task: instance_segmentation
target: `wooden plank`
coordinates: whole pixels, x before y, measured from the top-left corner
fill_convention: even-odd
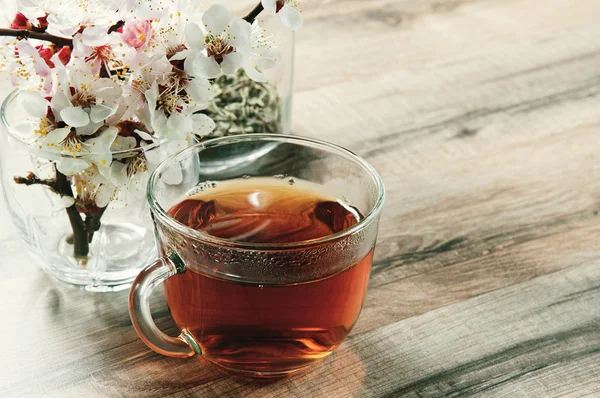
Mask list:
[[[137,337],[131,328],[126,310],[124,293],[108,296],[93,296],[52,284],[43,274],[38,273],[39,282],[27,290],[15,282],[0,285],[10,299],[0,311],[0,317],[8,321],[3,326],[13,332],[13,340],[5,337],[5,356],[20,365],[4,371],[3,391],[10,393],[21,392],[36,396],[45,388],[60,390],[73,388],[90,393],[97,390],[107,395],[108,391],[131,392],[142,390],[160,396],[196,386],[223,376],[199,361],[167,359],[150,352]],[[362,332],[377,333],[382,325],[432,310],[483,292],[565,266],[565,259],[587,261],[592,255],[584,249],[595,244],[600,233],[600,226],[590,226],[562,235],[552,236],[508,248],[490,255],[487,262],[472,261],[450,266],[415,276],[369,291],[367,302],[353,336],[363,336]],[[162,327],[173,330],[161,296],[154,297],[153,304]],[[581,272],[571,271],[594,282],[594,274],[586,275],[587,268],[580,266]],[[31,352],[21,359],[19,355],[28,341]],[[553,289],[568,295],[568,290],[557,284]],[[366,352],[376,353],[376,347],[364,345]],[[529,290],[524,290],[525,297],[537,297]],[[38,375],[34,381],[28,379],[32,371]],[[61,353],[49,359],[47,352]],[[36,346],[46,347],[41,351],[32,350]],[[45,372],[40,372],[39,364],[43,364]],[[29,326],[24,329],[19,327],[24,323]],[[321,380],[320,374],[313,380]]]
[[[453,2],[449,8],[433,1],[421,6],[413,2],[359,2],[343,7],[344,18],[335,19],[334,28],[348,30],[362,18],[373,33],[356,39],[378,42],[377,54],[385,54],[386,63],[378,57],[361,57],[353,63],[342,47],[331,48],[335,56],[345,60],[353,78],[308,87],[296,97],[296,109],[301,116],[296,131],[338,141],[364,155],[380,170],[389,189],[375,264],[379,272],[373,283],[382,283],[439,266],[475,258],[503,246],[572,228],[568,224],[592,217],[597,208],[598,174],[593,145],[598,125],[600,41],[594,17],[600,4],[586,1],[584,9],[574,9],[568,1],[554,1],[541,11],[536,1],[511,2]],[[327,68],[339,67],[320,54],[318,59],[309,59],[319,68],[299,68],[303,82],[319,82],[320,74],[330,77]],[[412,15],[410,24],[388,25],[384,19]],[[321,36],[308,30],[309,52]],[[438,41],[440,31],[451,33],[450,40]],[[389,43],[401,43],[400,50],[390,50]],[[340,8],[336,1],[322,12]],[[378,74],[364,75],[365,71],[381,70]],[[511,20],[510,30],[499,27]],[[561,167],[556,167],[556,157],[561,155]]]
[[[332,80],[318,88],[319,73],[338,66],[326,58],[310,59],[321,67],[302,71],[312,85],[301,87],[299,111],[303,114],[299,132],[334,139],[364,155],[381,171],[388,188],[388,199],[383,218],[370,295],[357,330],[365,330],[404,316],[414,315],[442,305],[576,263],[579,259],[555,261],[545,255],[561,238],[527,246],[520,244],[595,224],[600,192],[595,147],[598,127],[600,42],[595,19],[564,1],[556,1],[541,11],[537,1],[512,2],[465,2],[440,15],[431,4],[415,13],[406,26],[400,16],[412,13],[405,1],[387,7],[369,2],[353,7],[333,23],[348,29],[372,10],[378,17],[364,22],[373,34],[356,40],[377,40],[376,54],[386,54],[386,63],[375,57],[361,57],[346,64],[353,79]],[[481,261],[483,270],[503,275],[477,273],[471,285],[457,284],[462,290],[426,292],[410,281],[397,285],[393,282],[442,267],[473,260]],[[596,256],[599,249],[591,235],[587,243],[567,252],[572,255]],[[393,306],[397,288],[411,298],[410,306]],[[382,48],[390,43],[402,43],[400,51],[386,51]],[[528,261],[520,263],[511,255],[522,249]],[[434,40],[441,31],[450,35],[450,40]],[[332,54],[344,58],[344,48],[336,47]],[[392,26],[384,21],[395,18],[400,22]],[[450,276],[450,272],[440,272],[440,281]],[[511,30],[499,27],[511,20]],[[595,11],[600,5],[586,3]],[[471,274],[479,264],[471,263]],[[518,245],[514,252],[505,248]],[[377,69],[381,73],[364,74]],[[374,12],[380,6],[385,12]],[[369,313],[378,314],[376,321]]]
[[[382,397],[418,397],[463,396],[479,393],[486,396],[564,396],[570,394],[579,396],[600,394],[600,314],[600,262],[588,263],[477,297],[366,333],[353,336],[340,350],[312,371],[287,380],[264,385],[225,378],[171,396],[176,397],[216,397],[228,393],[236,396],[270,398],[291,396]]]

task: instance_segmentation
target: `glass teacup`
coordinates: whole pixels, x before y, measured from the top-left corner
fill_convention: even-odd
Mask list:
[[[274,135],[248,135],[210,140],[187,149],[162,163],[153,174],[148,185],[148,197],[162,257],[142,271],[131,288],[129,307],[133,325],[144,342],[155,351],[171,357],[187,357],[199,354],[230,371],[253,377],[275,377],[299,371],[331,353],[346,337],[358,318],[364,300],[384,197],[384,187],[378,173],[361,158],[340,147],[313,139]],[[159,282],[164,282],[166,300],[172,316],[182,333],[177,337],[171,337],[158,330],[151,317],[148,297]],[[300,215],[284,213],[288,208],[307,207]],[[238,153],[228,161],[220,162],[220,153]],[[309,223],[300,229],[297,219]],[[321,228],[318,235],[311,235],[317,227]]]

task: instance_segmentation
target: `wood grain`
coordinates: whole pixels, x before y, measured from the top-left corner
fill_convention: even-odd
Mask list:
[[[600,270],[598,261],[594,261],[524,283],[512,286],[368,332],[353,336],[340,351],[310,372],[292,379],[287,383],[276,383],[258,387],[252,383],[225,378],[173,395],[178,397],[213,396],[234,392],[233,396],[257,397],[354,396],[410,396],[414,397],[463,396],[478,394],[505,396],[557,396],[571,392],[576,384],[578,394],[600,394],[600,385],[596,377],[600,372],[600,308],[596,305],[600,299]]]
[[[269,384],[250,383],[225,376],[201,360],[173,360],[150,352],[132,330],[126,308],[126,293],[94,295],[51,282],[25,255],[12,226],[0,231],[0,352],[0,396],[83,396],[148,397],[171,396],[296,397],[600,396],[600,287],[600,163],[597,158],[600,126],[600,2],[556,0],[332,0],[305,8],[306,27],[298,34],[294,132],[339,143],[366,157],[382,174],[388,192],[368,295],[362,314],[348,341],[333,355],[307,373]],[[160,293],[151,300],[159,326],[176,334]],[[0,225],[9,226],[8,211],[0,208]]]

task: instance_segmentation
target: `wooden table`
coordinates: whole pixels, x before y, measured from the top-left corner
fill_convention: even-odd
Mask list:
[[[193,396],[212,397],[371,397],[500,396],[505,397],[600,396],[600,63],[600,0],[336,0],[305,11],[306,27],[298,36],[294,132],[339,143],[361,154],[380,171],[389,190],[368,295],[360,320],[347,341],[336,353],[306,373],[266,385],[226,377],[199,359],[180,360],[163,357],[148,350],[132,329],[126,307],[126,294],[89,294],[53,282],[28,259],[3,207],[1,214],[0,319],[0,396],[113,397]],[[156,295],[152,303],[160,327],[175,332],[162,296]]]

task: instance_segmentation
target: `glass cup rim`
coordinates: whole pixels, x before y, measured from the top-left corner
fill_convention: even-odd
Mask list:
[[[376,220],[383,206],[385,195],[385,190],[382,179],[374,167],[359,156],[349,150],[338,145],[317,139],[305,137],[279,134],[246,134],[242,135],[220,137],[197,143],[172,155],[160,163],[158,167],[153,171],[148,181],[146,195],[152,214],[168,226],[183,235],[195,240],[219,246],[238,248],[242,249],[277,250],[298,248],[317,245],[341,239],[362,230]],[[283,243],[265,243],[243,242],[230,239],[215,237],[204,232],[193,229],[175,220],[167,212],[159,203],[154,194],[154,188],[161,174],[169,165],[186,157],[193,152],[199,153],[203,150],[227,144],[233,144],[253,141],[258,142],[262,141],[285,142],[320,149],[343,157],[359,165],[375,183],[377,190],[377,200],[365,217],[351,227],[333,234],[319,238],[295,242]]]

